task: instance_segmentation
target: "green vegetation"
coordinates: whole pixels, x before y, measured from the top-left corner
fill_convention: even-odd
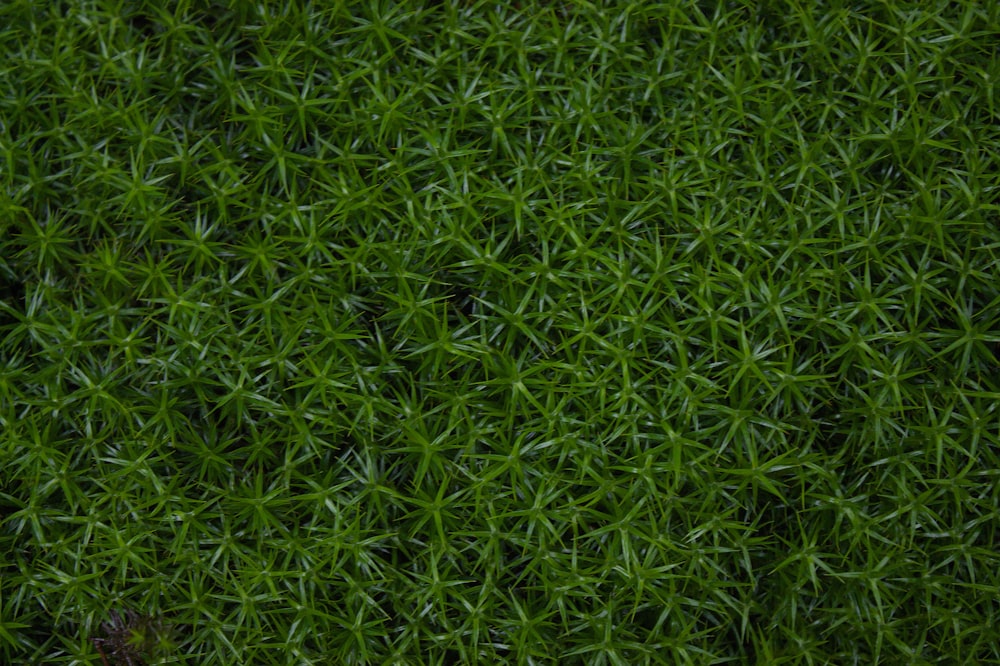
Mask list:
[[[8,664],[495,664],[1000,664],[1000,3],[963,1],[433,2],[7,1],[0,6],[0,662]],[[170,629],[131,637],[128,623]]]

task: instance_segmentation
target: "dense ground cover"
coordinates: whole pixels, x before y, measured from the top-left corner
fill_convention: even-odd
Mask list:
[[[1000,10],[995,2],[386,2],[117,2],[0,3],[0,662],[46,664],[123,663],[132,622],[155,638],[150,663],[925,664],[1000,663],[1000,377],[1000,117]]]

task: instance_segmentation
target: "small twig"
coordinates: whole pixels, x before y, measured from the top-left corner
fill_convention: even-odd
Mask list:
[[[94,646],[102,660],[103,666],[110,666],[106,656],[101,646],[103,640],[99,638],[91,638]]]

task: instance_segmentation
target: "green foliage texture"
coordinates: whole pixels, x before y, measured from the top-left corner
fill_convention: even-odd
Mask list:
[[[99,664],[100,627],[120,608],[169,624],[148,664],[1000,664],[1000,99],[1000,3],[950,0],[534,1],[249,1],[3,0],[0,12],[0,663]]]

